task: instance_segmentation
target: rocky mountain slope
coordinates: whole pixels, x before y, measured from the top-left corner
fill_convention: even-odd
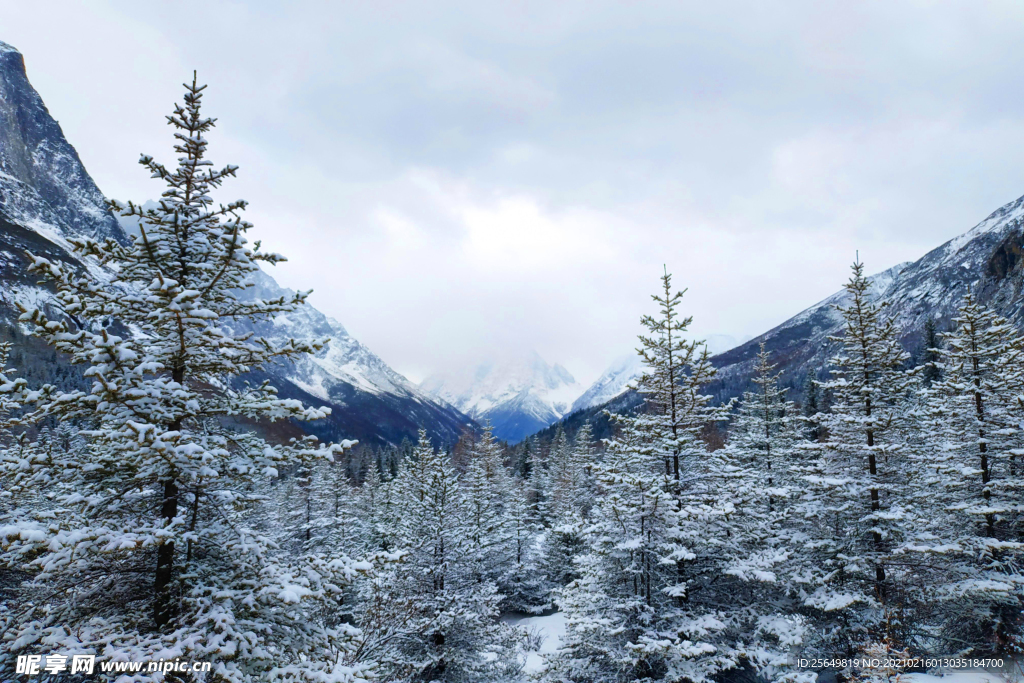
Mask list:
[[[999,208],[970,230],[933,250],[915,262],[900,264],[871,277],[873,298],[889,302],[887,314],[894,318],[905,348],[913,354],[920,353],[925,322],[934,318],[940,330],[946,329],[969,288],[981,301],[1020,326],[1024,326],[1022,263],[1024,259],[1024,196]],[[794,398],[801,398],[803,385],[808,375],[824,376],[827,359],[836,352],[836,344],[827,338],[841,332],[841,321],[835,309],[836,305],[846,305],[847,298],[844,292],[838,292],[758,337],[714,358],[721,375],[712,390],[721,397],[735,395],[747,386],[759,344],[763,342],[783,371],[782,380],[793,387]]]
[[[25,274],[25,250],[87,268],[70,254],[68,239],[76,236],[109,237],[127,241],[133,225],[121,226],[106,207],[104,197],[28,80],[22,55],[10,46],[0,42],[0,269],[0,318],[6,327],[15,323],[17,304],[47,300],[50,293]],[[256,332],[275,339],[329,336],[332,341],[322,353],[293,365],[267,368],[265,373],[278,385],[282,395],[333,408],[331,419],[307,425],[315,433],[326,438],[355,438],[371,444],[397,443],[406,438],[415,439],[418,429],[425,428],[437,443],[453,443],[464,429],[474,427],[473,421],[452,407],[424,394],[353,337],[336,321],[307,305],[292,314],[256,325]],[[262,272],[247,296],[276,297],[286,292],[272,277]]]
[[[460,373],[440,374],[429,377],[419,385],[423,391],[447,402],[481,422],[489,422],[498,438],[514,443],[558,420],[568,412],[574,400],[582,393],[583,389],[566,369],[557,364],[550,365],[535,352],[523,357],[487,362]]]
[[[67,234],[85,235],[100,238],[120,235],[117,223],[105,206],[105,199],[85,170],[74,148],[65,141],[59,125],[49,114],[41,98],[28,81],[22,55],[10,45],[0,42],[0,209],[9,220],[29,228],[46,238],[59,243],[61,237]]]
[[[631,388],[642,374],[644,367],[638,354],[634,352],[617,358],[588,389],[573,402],[569,412],[574,412],[595,406],[602,405]]]
[[[1020,327],[1024,329],[1024,196],[999,208],[970,230],[938,247],[914,262],[903,263],[873,275],[871,297],[888,302],[887,315],[894,317],[903,346],[913,355],[920,354],[925,323],[931,317],[940,330],[947,329],[968,288],[982,301]],[[722,402],[738,395],[751,387],[750,379],[759,347],[762,341],[781,371],[781,383],[790,388],[790,397],[800,402],[808,375],[821,379],[828,377],[828,359],[838,351],[838,344],[828,338],[842,333],[842,321],[834,307],[848,304],[845,292],[839,291],[759,336],[713,357],[720,376],[706,389]],[[594,423],[597,432],[603,434],[611,429],[602,415],[605,409],[618,412],[636,409],[642,401],[636,392],[627,388],[606,402],[578,408],[563,420],[563,427],[571,433],[587,420]],[[837,273],[837,284],[848,278],[849,272]],[[614,365],[610,374],[628,378],[629,372],[614,372]],[[614,390],[610,384],[605,390],[605,396]]]

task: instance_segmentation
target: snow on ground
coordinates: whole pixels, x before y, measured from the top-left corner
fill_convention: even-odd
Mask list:
[[[899,677],[900,683],[1010,683],[1022,680],[1021,671],[1012,666],[1004,670],[980,671],[949,671],[940,676],[931,674],[917,673],[904,674]]]
[[[502,620],[509,624],[519,627],[529,632],[536,632],[542,637],[539,650],[525,653],[524,672],[529,675],[542,671],[544,667],[544,655],[556,653],[566,632],[566,622],[564,613],[556,612],[545,616],[507,615]],[[900,683],[1024,683],[1024,670],[1015,665],[1011,664],[1002,670],[976,671],[948,670],[940,674],[909,673],[900,675],[898,679]]]
[[[537,631],[542,637],[539,650],[527,653],[524,670],[528,674],[540,671],[543,667],[543,655],[553,653],[558,649],[566,631],[565,615],[559,612],[544,616],[533,616],[509,615],[503,619],[508,623],[520,627],[528,631]],[[984,683],[980,682],[952,681],[948,682],[944,680],[943,683]],[[931,682],[921,681],[916,683],[933,683]],[[991,683],[1000,683],[996,680]]]

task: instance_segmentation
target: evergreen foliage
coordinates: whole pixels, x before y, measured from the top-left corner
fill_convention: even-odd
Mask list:
[[[134,681],[318,683],[524,683],[707,683],[750,674],[768,682],[813,683],[817,673],[796,668],[792,655],[827,659],[863,656],[876,662],[836,672],[845,680],[886,681],[902,675],[901,657],[959,655],[1009,657],[1024,652],[1024,335],[969,290],[946,332],[928,319],[912,367],[895,322],[857,261],[836,311],[844,331],[828,340],[835,355],[801,383],[785,380],[764,344],[743,373],[720,378],[665,271],[637,351],[645,366],[637,392],[600,417],[580,413],[513,447],[496,440],[490,428],[465,430],[455,444],[432,444],[424,430],[417,441],[374,445],[265,438],[268,423],[324,419],[330,411],[281,398],[272,384],[250,380],[270,365],[321,351],[327,340],[274,342],[254,334],[258,323],[297,310],[309,293],[257,301],[250,294],[258,269],[284,260],[249,243],[244,200],[218,204],[213,197],[238,169],[207,160],[207,138],[216,122],[200,113],[204,89],[194,79],[168,121],[174,132],[175,167],[143,155],[140,163],[164,188],[155,209],[113,202],[112,209],[141,224],[131,244],[80,238],[72,245],[84,268],[32,256],[30,270],[54,289],[53,305],[26,308],[0,339],[0,668],[7,672],[20,654],[94,654],[102,661],[210,660],[214,671],[189,677],[142,671]],[[537,638],[505,621],[558,609],[565,618],[566,635],[533,675],[523,669]],[[741,401],[722,404],[711,393],[745,386]]]
[[[255,321],[292,311],[305,301],[306,294],[266,301],[240,298],[261,263],[272,265],[284,259],[248,243],[243,200],[217,205],[210,194],[237,173],[235,165],[216,169],[205,155],[214,120],[200,113],[204,87],[193,81],[170,117],[179,163],[171,170],[147,155],[139,163],[165,187],[156,209],[113,203],[114,211],[140,220],[140,236],[129,245],[83,239],[72,242],[79,258],[107,268],[68,269],[68,265],[33,256],[30,270],[52,284],[62,316],[51,317],[40,308],[23,310],[21,323],[84,371],[89,388],[66,390],[50,385],[24,395],[25,410],[16,424],[32,424],[48,418],[79,427],[84,443],[66,450],[23,444],[4,453],[2,475],[12,500],[0,527],[0,560],[26,576],[21,607],[9,614],[1,658],[7,665],[16,654],[46,646],[70,653],[83,652],[142,660],[176,658],[216,661],[219,680],[354,680],[362,678],[362,667],[340,665],[359,635],[332,615],[339,595],[365,566],[338,555],[284,553],[262,528],[266,497],[261,491],[280,470],[330,458],[349,444],[321,445],[312,438],[286,444],[270,444],[251,432],[225,428],[224,418],[315,420],[328,412],[278,398],[272,385],[235,384],[235,378],[271,363],[320,350],[324,341],[274,343],[234,329],[238,321]],[[24,388],[10,381],[3,388],[12,397]],[[47,488],[47,504],[37,502],[39,486]]]

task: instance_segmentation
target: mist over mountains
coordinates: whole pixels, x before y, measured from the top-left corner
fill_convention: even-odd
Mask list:
[[[489,422],[500,438],[516,442],[574,413],[591,411],[627,393],[642,369],[634,354],[626,350],[588,387],[581,386],[565,368],[532,353],[517,359],[495,360],[455,372],[433,374],[417,386],[398,373],[347,332],[343,325],[307,304],[300,313],[263,324],[259,332],[272,338],[330,336],[333,343],[321,354],[291,367],[268,370],[284,394],[334,406],[332,418],[314,427],[323,437],[348,436],[383,444],[413,437],[421,426],[440,442],[451,442],[478,421]],[[106,208],[104,198],[27,78],[21,53],[0,42],[0,218],[3,223],[0,246],[5,272],[0,288],[0,313],[10,324],[18,303],[47,298],[47,292],[24,274],[24,250],[71,262],[68,239],[83,236],[126,240],[133,226],[120,224]],[[906,345],[918,346],[925,319],[947,322],[966,286],[1010,319],[1020,322],[1018,273],[1024,244],[1020,224],[1023,198],[1001,207],[972,229],[912,263],[901,264],[874,276],[874,295],[890,301]],[[739,394],[746,385],[753,357],[762,341],[780,364],[783,382],[797,399],[808,375],[818,375],[834,345],[827,338],[838,331],[839,320],[833,309],[844,295],[835,294],[749,341],[713,334],[706,340],[721,372],[710,389],[720,401]],[[288,292],[266,272],[259,277],[252,296],[279,296]]]
[[[479,421],[491,425],[497,437],[515,443],[556,421],[567,413],[583,389],[566,369],[559,364],[549,365],[536,351],[525,356],[485,362],[458,372],[432,375],[420,383],[420,389],[430,395],[442,400]]]

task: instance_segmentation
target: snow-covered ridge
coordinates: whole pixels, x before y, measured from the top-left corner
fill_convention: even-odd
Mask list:
[[[631,388],[635,387],[636,381],[643,373],[644,366],[638,354],[634,352],[617,358],[587,390],[575,400],[569,412],[573,412],[595,406],[601,405],[620,395]]]
[[[337,382],[344,382],[369,393],[387,394],[429,403],[430,399],[406,378],[395,371],[359,341],[352,337],[338,321],[325,315],[308,303],[286,315],[279,315],[269,324],[260,327],[258,331],[263,336],[282,342],[290,338],[308,339],[318,337],[329,337],[330,341],[323,351],[296,364],[289,378],[308,392],[326,400],[333,400]],[[267,273],[260,271],[255,278],[255,286],[246,292],[247,297],[266,299],[293,295],[293,291],[282,287]]]
[[[11,46],[0,42],[0,210],[10,219],[22,225],[47,226],[59,236],[86,235],[97,238],[122,237],[116,221],[107,208],[104,197],[82,165],[76,151],[65,139],[59,125],[50,115],[42,100],[28,81],[21,54]]]
[[[299,360],[287,371],[287,378],[308,393],[326,401],[336,401],[345,391],[339,384],[349,385],[368,393],[393,396],[430,404],[432,400],[406,378],[395,371],[365,346],[349,334],[340,322],[324,314],[310,304],[305,304],[291,313],[277,315],[273,320],[255,325],[254,331],[267,339],[282,343],[291,338],[300,339],[330,338],[325,349],[316,355]],[[261,270],[253,277],[253,286],[242,293],[242,298],[247,300],[260,299],[267,300],[281,297],[290,298],[295,292],[279,285],[271,275]],[[128,236],[138,236],[137,218],[118,219]],[[146,202],[142,208],[155,208],[155,202]]]
[[[549,365],[536,351],[524,357],[491,361],[450,373],[431,375],[420,384],[420,389],[430,395],[440,399],[480,421],[490,421],[498,438],[515,441],[553,423],[569,412],[574,401],[582,392],[582,388],[567,370],[558,364]]]
[[[928,319],[932,319],[942,328],[955,314],[968,288],[984,303],[1017,324],[1024,325],[1024,309],[1020,286],[1024,251],[1024,196],[1002,206],[970,229],[937,247],[916,261],[898,264],[870,277],[871,284],[870,297],[887,302],[886,315],[892,318],[905,347],[913,353],[920,345],[924,327]],[[847,294],[840,290],[749,342],[717,356],[715,361],[720,370],[718,391],[724,397],[741,391],[761,342],[779,360],[784,382],[796,388],[793,397],[797,398],[808,374],[821,373],[836,346],[830,338],[841,334],[842,322],[834,307],[847,303]],[[846,280],[849,273],[836,273],[837,285]]]

